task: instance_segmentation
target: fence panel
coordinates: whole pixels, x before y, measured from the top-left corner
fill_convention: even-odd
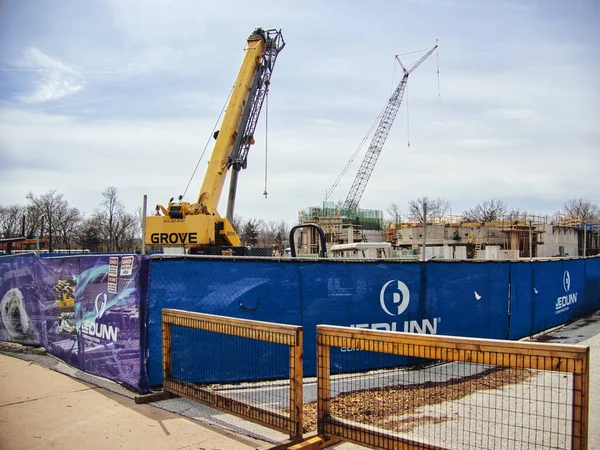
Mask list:
[[[152,385],[162,385],[161,322],[161,312],[163,308],[184,310],[250,320],[301,325],[300,304],[297,270],[297,264],[283,264],[275,260],[255,260],[251,258],[240,259],[221,257],[208,258],[199,256],[188,259],[152,259],[151,282],[149,288],[148,346],[149,354],[149,376]],[[248,373],[229,373],[233,376],[228,381],[237,381],[250,378]],[[270,379],[280,374],[265,374]],[[191,359],[187,355],[182,354],[183,359]]]
[[[303,379],[302,358],[303,330],[300,326],[277,324],[169,309],[162,309],[163,390],[168,392],[197,401],[288,434],[293,441],[300,441],[302,437],[302,383]],[[276,377],[260,384],[254,383],[223,384],[223,373],[228,381],[227,371],[233,373],[249,373],[249,380],[273,378],[273,374],[280,373],[282,378]]]
[[[430,336],[319,325],[317,329],[318,364],[317,411],[319,433],[376,448],[560,448],[587,449],[587,432],[589,377],[589,347],[440,336]],[[370,367],[390,354],[421,358],[426,362],[417,366],[338,375],[330,357],[332,347],[344,348],[371,361]],[[305,408],[306,421],[310,420],[309,408]]]

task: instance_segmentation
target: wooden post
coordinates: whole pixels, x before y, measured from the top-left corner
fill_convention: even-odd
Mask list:
[[[167,380],[167,379],[172,377],[172,351],[171,328],[171,324],[166,321],[167,316],[163,311],[162,322],[162,335],[163,367],[163,380]]]
[[[290,346],[290,433],[290,437],[293,441],[298,442],[302,440],[303,428],[303,330],[298,330],[295,339],[295,345]]]
[[[575,371],[573,375],[572,400],[571,437],[571,448],[575,450],[586,450],[588,442],[589,388],[589,347],[586,353],[582,359],[578,359],[575,363]]]
[[[330,388],[330,349],[329,345],[323,344],[321,341],[322,336],[320,335],[319,326],[317,326],[317,385],[318,407],[318,420],[317,429],[319,434],[321,434],[324,420],[330,415],[330,397],[331,393]]]

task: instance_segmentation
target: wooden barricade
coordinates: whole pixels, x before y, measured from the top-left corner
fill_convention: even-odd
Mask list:
[[[328,438],[337,438],[373,448],[418,448],[422,449],[441,448],[429,442],[420,442],[404,438],[395,433],[379,428],[345,420],[332,414],[331,371],[331,348],[348,349],[420,358],[438,361],[470,363],[493,367],[526,370],[559,372],[573,374],[569,402],[571,409],[570,425],[564,426],[571,431],[565,434],[570,443],[572,449],[587,449],[589,386],[589,347],[544,343],[522,342],[389,332],[335,326],[317,325],[317,394],[318,434]]]
[[[302,440],[303,420],[302,408],[303,358],[303,327],[277,324],[169,309],[162,309],[163,390],[199,402],[282,432],[289,434],[291,441],[298,442]],[[173,325],[216,333],[289,346],[289,407],[284,409],[289,413],[268,410],[246,402],[224,396],[201,385],[178,379],[173,377],[172,340],[172,329]],[[207,347],[206,352],[210,353],[214,350]],[[215,359],[220,356],[215,354]]]

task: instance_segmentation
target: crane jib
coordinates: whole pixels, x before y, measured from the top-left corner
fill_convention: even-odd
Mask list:
[[[407,70],[397,56],[396,58],[400,63],[405,74],[389,99],[365,156],[342,207],[342,214],[348,216],[353,216],[358,208],[359,203],[387,137],[402,102],[409,74],[421,65],[438,48],[437,44],[424,55]]]

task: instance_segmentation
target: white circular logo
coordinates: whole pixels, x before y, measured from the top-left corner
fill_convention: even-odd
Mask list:
[[[101,318],[103,315],[105,311],[107,302],[107,294],[105,293],[101,293],[99,294],[98,294],[95,300],[95,306],[97,318]],[[102,297],[100,308],[99,307],[99,299]]]
[[[570,287],[570,281],[571,283],[569,271],[567,270],[566,269],[563,275],[563,285],[564,289],[566,292],[569,291]]]
[[[381,306],[385,313],[391,316],[396,316],[402,314],[408,307],[410,299],[410,293],[408,288],[406,284],[401,281],[397,280],[391,280],[384,284],[380,292],[380,302]],[[386,305],[385,298],[385,294],[387,287],[396,281],[397,281],[397,288],[398,292],[393,292],[393,301],[394,305],[397,305],[397,311],[391,313]]]

